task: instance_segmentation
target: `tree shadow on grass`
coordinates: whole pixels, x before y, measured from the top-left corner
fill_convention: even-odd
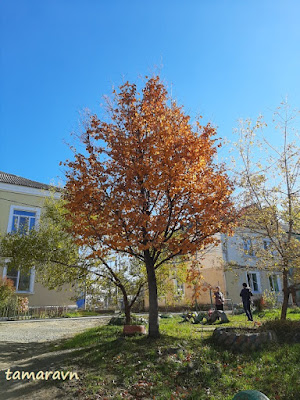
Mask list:
[[[240,364],[245,365],[256,360],[260,362],[264,349],[249,355],[239,355],[214,344],[210,338],[197,337],[181,337],[175,334],[163,334],[157,339],[151,339],[145,336],[123,337],[120,328],[112,327],[100,327],[83,333],[62,343],[61,349],[73,349],[72,358],[69,365],[77,365],[82,374],[81,388],[89,392],[90,388],[96,392],[104,389],[106,395],[118,394],[127,389],[134,397],[133,386],[153,384],[155,388],[155,395],[163,399],[168,398],[164,393],[168,395],[178,388],[193,387],[192,395],[202,400],[207,398],[206,388],[213,388],[227,396],[227,391],[230,395],[240,387],[238,375],[231,381],[227,368],[238,368]],[[192,353],[192,363],[189,362],[189,353]],[[224,383],[221,376],[226,373]],[[153,393],[149,392],[148,399]]]

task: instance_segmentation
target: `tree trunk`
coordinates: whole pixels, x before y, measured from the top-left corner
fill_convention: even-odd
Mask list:
[[[122,292],[124,304],[125,321],[125,325],[130,325],[131,321],[131,311],[132,303],[130,306],[128,299],[126,290],[124,286],[123,285],[119,285],[120,288]]]
[[[283,271],[283,300],[281,312],[281,320],[286,320],[287,311],[288,305],[289,296],[290,292],[288,285],[288,271],[289,270],[285,269]]]
[[[157,338],[161,335],[159,334],[158,311],[157,287],[155,270],[153,260],[152,260],[148,251],[145,251],[145,259],[147,274],[148,281],[149,297],[149,327],[148,336],[152,338]]]
[[[124,300],[124,305],[125,319],[125,323],[126,325],[130,325],[131,321],[131,307],[129,305],[129,301],[128,303],[127,296],[125,301],[125,297]]]

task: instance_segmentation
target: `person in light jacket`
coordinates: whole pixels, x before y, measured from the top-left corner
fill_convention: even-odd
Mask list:
[[[223,311],[224,309],[224,297],[221,291],[219,285],[218,287],[217,285],[216,290],[214,293],[215,302],[216,310]]]

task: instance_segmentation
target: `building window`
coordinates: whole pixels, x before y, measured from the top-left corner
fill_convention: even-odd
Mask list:
[[[274,274],[269,276],[270,289],[275,292],[279,292],[280,291],[279,284],[279,277],[276,275]]]
[[[26,207],[22,208],[19,206],[11,206],[8,226],[7,231],[9,233],[13,233],[28,234],[30,230],[36,227],[39,217],[40,213],[40,209],[31,207]],[[33,293],[34,277],[34,270],[32,269],[29,271],[23,271],[9,266],[4,268],[3,272],[3,276],[13,281],[17,293]]]
[[[246,254],[250,256],[254,256],[253,246],[252,243],[251,239],[243,239],[243,247],[245,254]]]
[[[174,279],[174,283],[175,287],[176,295],[180,296],[184,296],[185,292],[184,283],[180,283],[177,279]]]
[[[16,289],[17,292],[31,292],[31,279],[32,273],[31,271],[25,272],[21,271],[17,269],[8,267],[6,271],[6,278],[12,280]]]
[[[14,232],[12,233],[18,232],[22,234],[27,234],[30,230],[34,228],[36,220],[36,213],[27,211],[14,209],[13,211],[13,215],[11,228],[10,232]]]
[[[271,247],[271,241],[267,239],[264,239],[263,242],[263,246],[264,250],[269,250],[271,254],[275,256],[276,254],[276,249],[275,251],[273,247],[273,250],[270,251],[270,247],[271,249],[273,246]]]
[[[251,289],[252,291],[257,293],[258,292],[260,291],[259,276],[260,275],[256,272],[247,272],[247,279],[248,285]]]

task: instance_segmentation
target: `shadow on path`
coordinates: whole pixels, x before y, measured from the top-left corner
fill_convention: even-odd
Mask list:
[[[37,343],[0,342],[0,399],[4,400],[16,399],[29,400],[71,399],[75,398],[66,392],[66,382],[71,382],[70,375],[63,377],[60,372],[66,373],[69,369],[64,368],[66,360],[72,358],[72,354],[75,350],[63,350],[53,351],[53,343],[49,342]],[[22,372],[33,372],[35,377],[41,379],[29,379],[25,376],[22,380]],[[50,372],[47,379],[45,373],[50,371],[54,372],[57,371],[55,375]],[[76,374],[71,379],[76,380]],[[75,370],[69,372],[75,373]],[[43,372],[38,374],[39,370]],[[55,344],[59,343],[56,340]]]

